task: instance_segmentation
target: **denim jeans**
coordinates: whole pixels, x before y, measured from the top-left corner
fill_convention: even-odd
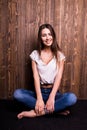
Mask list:
[[[75,104],[77,100],[77,98],[75,94],[70,92],[65,93],[63,94],[58,91],[56,94],[55,98],[54,111],[55,112],[62,110],[66,108]],[[18,89],[16,90],[15,91],[13,97],[17,100],[23,103],[29,107],[29,108],[34,109],[35,109],[36,99],[37,101],[35,92],[29,90],[23,89]],[[50,88],[41,88],[41,91],[44,102],[46,103],[47,100],[52,89]]]

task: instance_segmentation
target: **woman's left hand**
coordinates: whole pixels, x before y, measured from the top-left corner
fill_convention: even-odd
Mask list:
[[[46,106],[45,106],[47,110],[51,113],[53,113],[54,109],[54,102],[55,100],[54,99],[49,97],[49,98],[46,103]]]

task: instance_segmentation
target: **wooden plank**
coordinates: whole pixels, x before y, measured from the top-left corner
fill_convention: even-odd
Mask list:
[[[62,86],[61,91],[65,92],[66,91],[71,91],[75,93],[78,97],[79,98],[83,99],[87,99],[87,44],[87,4],[86,0],[10,0],[1,0],[0,3],[0,98],[7,98],[12,97],[13,91],[17,88],[32,88],[33,83],[32,85],[33,80],[32,76],[31,65],[30,61],[29,56],[32,50],[37,48],[37,36],[38,28],[41,24],[46,23],[51,23],[54,28],[57,36],[57,40],[64,53],[66,57],[65,69],[64,72],[62,82]]]

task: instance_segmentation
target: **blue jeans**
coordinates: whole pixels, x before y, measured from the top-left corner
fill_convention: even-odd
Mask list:
[[[69,92],[62,94],[58,91],[56,94],[55,99],[55,103],[54,112],[56,112],[64,109],[75,104],[77,100],[77,98],[74,93]],[[35,92],[29,90],[23,89],[18,89],[16,90],[15,91],[13,97],[17,100],[23,103],[29,107],[29,108],[34,109],[35,109],[36,99],[37,101]],[[41,88],[41,91],[44,102],[46,103],[47,100],[52,89],[50,88]]]

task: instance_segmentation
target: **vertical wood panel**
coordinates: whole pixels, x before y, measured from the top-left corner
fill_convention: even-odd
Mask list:
[[[7,98],[12,97],[13,91],[17,88],[32,88],[33,84],[31,65],[29,57],[29,55],[33,49],[37,48],[37,33],[39,25],[43,24],[44,23],[51,23],[54,28],[56,32],[58,42],[63,51],[66,56],[65,70],[64,71],[61,91],[71,91],[75,92],[78,97],[81,98],[87,98],[87,44],[87,4],[86,0],[0,0],[0,98]]]
[[[7,95],[6,95],[8,92],[8,87],[7,89],[8,83],[8,59],[7,54],[9,43],[7,41],[9,35],[7,31],[8,29],[8,25],[7,27],[8,23],[8,17],[7,19],[8,12],[7,1],[3,0],[5,1],[0,1],[0,25],[1,23],[0,28],[0,93],[1,97],[5,97],[5,99]],[[4,7],[4,12],[3,10]],[[3,16],[5,17],[2,17]]]
[[[85,26],[82,26],[82,30],[83,36],[82,34],[83,38],[82,40],[81,43],[82,41],[81,45],[82,49],[81,47],[82,53],[81,57],[82,55],[81,63],[82,61],[81,67],[82,65],[81,70],[81,79],[80,84],[81,82],[80,89],[80,97],[86,97],[87,99],[86,93],[87,95],[87,5],[86,0],[84,0],[83,7],[84,5],[83,15],[82,20],[83,18],[83,25]]]

